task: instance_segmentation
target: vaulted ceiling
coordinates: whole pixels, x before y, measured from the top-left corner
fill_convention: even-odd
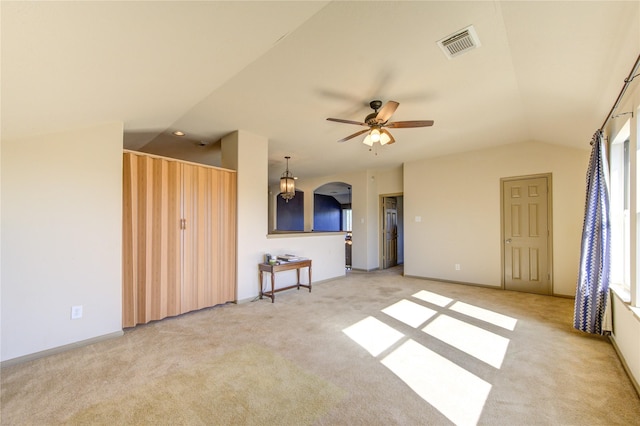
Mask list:
[[[552,143],[587,149],[592,133],[602,125],[640,51],[640,1],[585,1],[356,2],[268,1],[242,2],[1,2],[1,138],[13,138],[112,121],[124,122],[124,147],[213,164],[220,160],[215,146],[224,135],[239,129],[269,138],[269,180],[276,181],[284,169],[285,155],[291,156],[290,169],[301,178],[327,175],[348,170],[389,168],[410,160],[525,141]],[[340,144],[336,141],[361,129],[357,126],[326,121],[327,116],[362,121],[371,110],[367,104],[374,99],[401,103],[391,120],[435,120],[434,127],[392,130],[396,144],[371,149],[359,137]],[[449,60],[435,42],[472,24],[481,42],[479,47]],[[182,138],[172,135],[175,129],[186,133]]]

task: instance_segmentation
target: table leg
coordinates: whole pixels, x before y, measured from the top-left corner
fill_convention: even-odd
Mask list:
[[[262,299],[263,299],[263,290],[262,292],[263,284],[263,272],[261,269],[259,272],[259,298]]]
[[[271,293],[272,303],[274,303],[275,299],[275,274],[272,270],[271,275]]]
[[[311,280],[312,274],[311,270],[311,266],[308,267],[309,283],[309,292],[311,292],[311,286],[312,288]]]

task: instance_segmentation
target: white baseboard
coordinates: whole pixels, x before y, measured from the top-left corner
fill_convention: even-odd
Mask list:
[[[119,331],[69,344],[22,356],[0,362],[0,368],[3,368],[34,360],[48,356],[64,352],[99,342],[123,336],[125,332],[121,330]]]

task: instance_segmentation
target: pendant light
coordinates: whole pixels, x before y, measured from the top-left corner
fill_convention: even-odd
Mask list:
[[[288,168],[288,162],[291,156],[286,156],[286,171],[282,175],[280,179],[280,194],[282,198],[286,200],[287,204],[290,199],[292,199],[295,195],[295,187],[294,178],[292,174]]]

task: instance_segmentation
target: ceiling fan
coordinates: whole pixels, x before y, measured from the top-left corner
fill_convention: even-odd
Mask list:
[[[340,140],[337,142],[343,142],[368,132],[363,142],[371,147],[373,143],[378,142],[382,145],[391,144],[396,141],[391,134],[386,128],[401,128],[424,127],[433,126],[434,120],[419,120],[407,121],[387,122],[391,117],[398,107],[400,103],[393,101],[388,101],[382,108],[382,102],[379,100],[372,100],[369,105],[375,111],[365,117],[364,122],[360,122],[349,120],[334,118],[327,118],[327,120],[341,123],[352,124],[368,127],[367,129],[359,131]]]

